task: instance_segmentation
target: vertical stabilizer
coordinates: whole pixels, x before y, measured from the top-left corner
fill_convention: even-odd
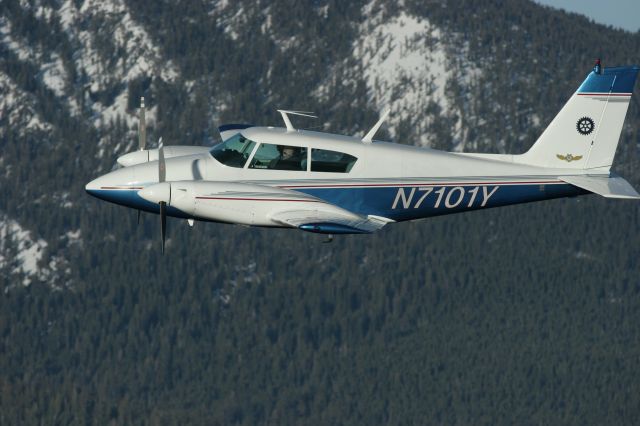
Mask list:
[[[606,68],[602,67],[599,60],[592,71],[528,152],[519,156],[516,161],[543,167],[584,169],[609,168],[612,164],[637,75],[640,68],[633,66]]]

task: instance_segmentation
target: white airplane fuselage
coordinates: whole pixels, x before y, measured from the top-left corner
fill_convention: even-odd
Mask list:
[[[257,192],[266,186],[307,194],[360,215],[374,215],[397,221],[411,220],[464,211],[582,194],[588,193],[557,178],[564,174],[576,174],[575,170],[541,168],[510,162],[383,142],[364,144],[357,138],[305,131],[288,132],[281,128],[263,128],[255,127],[240,132],[248,139],[260,143],[269,143],[307,148],[307,152],[315,148],[347,153],[358,159],[348,173],[315,172],[310,170],[300,171],[260,169],[249,168],[250,157],[242,168],[225,166],[208,153],[166,159],[166,180],[181,183],[181,187],[195,191],[193,201],[201,208],[168,210],[169,216],[264,226],[283,226],[268,219],[268,214],[283,207],[290,208],[292,203],[308,204],[310,200],[287,197],[280,199],[268,199],[246,196],[225,197],[224,192]],[[139,191],[158,182],[158,167],[157,160],[115,170],[87,184],[87,190],[96,197],[129,207],[158,213],[158,205],[139,197]],[[198,210],[207,210],[206,205],[220,205],[220,215],[198,216]],[[199,192],[197,183],[205,183]],[[175,200],[170,206],[175,207]]]
[[[528,152],[518,155],[456,153],[370,140],[380,121],[364,139],[294,129],[284,113],[286,128],[238,126],[224,126],[222,143],[212,148],[200,147],[166,148],[170,158],[159,152],[130,153],[120,159],[120,163],[133,165],[115,170],[87,184],[86,190],[96,197],[132,208],[157,213],[161,203],[170,217],[272,227],[290,227],[320,233],[370,233],[390,223],[487,208],[593,193],[612,198],[640,198],[639,194],[622,178],[611,174],[610,170],[639,67],[603,68],[598,64]]]

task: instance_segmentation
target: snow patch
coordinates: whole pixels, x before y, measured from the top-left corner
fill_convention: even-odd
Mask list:
[[[12,273],[23,275],[22,283],[24,286],[31,284],[33,278],[37,276],[39,272],[38,265],[42,258],[44,250],[47,246],[46,241],[39,239],[35,239],[30,231],[26,230],[15,220],[0,220],[0,267],[9,267]]]
[[[41,77],[45,86],[55,93],[56,96],[61,97],[65,97],[65,81],[67,74],[61,59],[57,54],[52,54],[53,61],[43,65]]]
[[[71,243],[77,243],[81,242],[81,232],[80,228],[75,230],[66,232],[64,236],[70,244]]]
[[[22,61],[26,60],[35,56],[35,54],[32,48],[18,39],[12,36],[12,31],[11,24],[6,16],[0,16],[0,42],[16,55]]]
[[[57,192],[52,194],[51,198],[53,202],[61,207],[66,209],[74,207],[74,203],[71,200],[71,196],[69,192],[67,191],[63,191],[61,192]]]
[[[368,87],[372,89],[374,97],[381,102],[398,101],[390,99],[394,89],[401,88],[402,84],[417,82],[418,87],[408,87],[401,93],[406,96],[405,103],[416,104],[424,95],[431,96],[446,108],[447,104],[444,90],[448,75],[446,65],[446,54],[439,41],[442,33],[427,21],[421,21],[402,12],[398,17],[370,29],[365,36],[356,47],[355,55],[361,58]]]
[[[354,58],[360,61],[371,100],[380,109],[391,108],[388,124],[391,135],[395,136],[397,126],[407,118],[410,122],[428,108],[429,102],[434,102],[445,112],[449,106],[445,92],[446,81],[449,77],[446,53],[440,41],[441,31],[426,20],[420,20],[403,12],[396,17],[383,21],[380,15],[365,21],[360,32],[361,36],[354,45]],[[421,132],[422,136],[419,144],[429,145],[429,139],[425,133]]]
[[[54,12],[52,8],[40,5],[35,11],[35,13],[34,13],[36,17],[43,20],[47,22],[50,22]]]
[[[179,74],[177,69],[173,63],[162,58],[160,49],[153,44],[150,36],[141,25],[136,22],[122,0],[87,0],[78,8],[73,0],[68,0],[63,3],[58,11],[61,26],[78,49],[74,54],[77,74],[82,75],[89,93],[93,95],[106,91],[117,91],[112,100],[106,104],[91,100],[91,96],[85,97],[86,105],[93,111],[94,125],[98,128],[108,124],[119,116],[131,128],[138,123],[137,115],[127,112],[128,100],[127,83],[143,77],[156,77],[170,82],[175,81]],[[146,111],[147,123],[155,122],[157,110],[152,108]],[[116,61],[108,49],[124,52]],[[87,29],[86,22],[92,22],[93,29]],[[110,46],[105,52],[105,44]]]
[[[103,125],[113,123],[119,118],[127,123],[127,127],[130,128],[138,122],[138,118],[126,113],[128,98],[128,94],[125,92],[121,92],[115,99],[111,105],[103,109],[102,114],[95,117],[94,121],[95,127],[100,127]],[[145,116],[146,118],[146,111]]]
[[[353,47],[353,61],[361,67],[371,101],[380,111],[390,108],[391,112],[387,124],[391,136],[395,138],[401,125],[409,125],[417,139],[399,142],[430,146],[433,142],[430,129],[435,120],[444,117],[450,120],[455,140],[459,140],[459,145],[464,145],[465,134],[461,117],[465,115],[460,109],[460,101],[454,101],[449,86],[452,81],[466,87],[481,74],[479,70],[467,63],[461,66],[459,57],[455,59],[450,52],[447,35],[440,29],[425,19],[412,16],[403,11],[396,16],[388,18],[380,11],[374,13],[371,3],[365,9],[365,18]]]
[[[32,231],[26,229],[19,222],[0,215],[0,269],[8,271],[16,280],[4,288],[5,292],[19,285],[28,286],[35,280],[46,282],[52,289],[57,290],[71,287],[68,277],[71,273],[71,265],[64,257],[57,255],[52,255],[48,258],[43,258],[49,244],[43,239],[35,237]],[[69,245],[82,245],[80,230],[66,232],[64,238],[68,239]]]
[[[0,112],[6,115],[0,115],[0,118],[8,120],[9,125],[23,133],[27,131],[48,131],[52,129],[51,124],[44,121],[34,110],[32,106],[35,102],[32,96],[18,88],[6,74],[0,72]],[[0,134],[2,129],[0,127]]]

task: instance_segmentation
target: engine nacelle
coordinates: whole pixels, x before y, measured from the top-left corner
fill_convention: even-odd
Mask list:
[[[158,148],[154,149],[147,149],[131,152],[118,157],[117,163],[122,166],[127,167],[151,161],[155,161],[159,159]],[[165,158],[177,157],[205,153],[211,150],[211,147],[201,146],[166,146],[163,148]]]

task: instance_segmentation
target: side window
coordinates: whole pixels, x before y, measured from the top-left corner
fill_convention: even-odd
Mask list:
[[[213,147],[210,152],[213,157],[221,163],[227,166],[239,168],[243,167],[251,153],[256,143],[238,133],[225,141]]]
[[[358,158],[348,154],[334,151],[319,149],[312,149],[311,166],[311,171],[320,172],[349,173]]]
[[[261,144],[258,148],[248,168],[259,169],[290,170],[299,171],[306,171],[307,157],[307,148],[303,147],[299,147],[282,145],[266,144]]]

